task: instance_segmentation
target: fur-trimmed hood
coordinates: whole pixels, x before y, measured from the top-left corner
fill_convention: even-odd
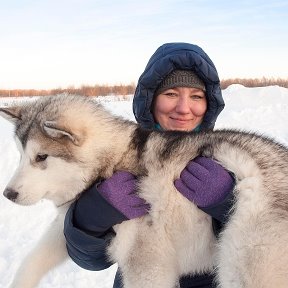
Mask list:
[[[186,70],[193,70],[205,83],[208,108],[200,128],[202,130],[209,130],[214,128],[215,122],[218,116],[225,106],[221,91],[219,77],[216,69],[213,63],[207,54],[198,46],[187,43],[166,43],[158,48],[149,61],[144,71],[140,77],[136,89],[133,101],[133,112],[138,123],[144,128],[153,128],[155,124],[151,110],[151,106],[154,94],[157,88],[162,81],[168,74],[177,69]]]

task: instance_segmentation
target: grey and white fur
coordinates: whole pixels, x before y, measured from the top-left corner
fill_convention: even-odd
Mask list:
[[[42,277],[51,269],[67,258],[63,228],[63,220],[70,203],[99,177],[104,178],[110,177],[116,170],[125,170],[139,176],[138,194],[152,205],[149,214],[137,219],[126,221],[114,227],[117,234],[106,252],[112,260],[118,263],[122,273],[125,288],[143,287],[148,288],[176,287],[180,276],[196,273],[209,272],[216,273],[218,288],[288,288],[288,149],[270,139],[251,133],[241,131],[223,130],[195,133],[150,131],[141,129],[136,123],[114,116],[100,105],[85,97],[63,96],[45,97],[34,102],[14,107],[0,109],[0,114],[15,124],[15,135],[22,155],[19,167],[3,193],[7,198],[21,205],[31,205],[42,199],[52,200],[59,209],[59,215],[38,245],[26,258],[16,275],[10,288],[36,288]],[[211,226],[211,217],[200,210],[177,191],[173,183],[189,161],[199,155],[211,157],[236,175],[235,200],[229,219],[217,240],[214,235]]]

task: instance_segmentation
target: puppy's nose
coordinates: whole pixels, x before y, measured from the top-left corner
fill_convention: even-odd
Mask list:
[[[15,202],[15,201],[17,198],[19,194],[19,193],[12,189],[8,188],[6,188],[3,193],[4,196],[10,200],[14,202]]]

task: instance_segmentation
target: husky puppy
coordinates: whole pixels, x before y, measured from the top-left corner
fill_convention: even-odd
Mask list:
[[[15,124],[15,134],[22,155],[19,167],[3,193],[10,200],[21,205],[31,205],[42,199],[52,200],[59,209],[59,216],[51,226],[38,245],[24,261],[10,287],[17,288],[35,288],[45,273],[63,261],[67,256],[63,231],[63,220],[70,203],[99,177],[108,178],[117,170],[125,170],[139,176],[139,195],[152,205],[149,214],[140,218],[124,222],[114,227],[117,234],[107,251],[112,260],[117,262],[122,271],[125,288],[172,288],[177,286],[179,277],[188,274],[207,272],[214,272],[217,276],[218,288],[288,288],[288,149],[270,139],[251,133],[241,131],[225,130],[195,133],[149,131],[140,129],[137,124],[112,115],[100,105],[85,97],[64,95],[53,97],[44,97],[34,102],[8,108],[0,108],[0,114]],[[230,217],[218,239],[214,236],[211,226],[211,217],[200,210],[177,191],[173,184],[189,161],[199,155],[213,158],[236,175],[235,200]]]

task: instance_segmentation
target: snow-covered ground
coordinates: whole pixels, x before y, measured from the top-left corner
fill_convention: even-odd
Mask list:
[[[288,146],[288,89],[275,86],[260,88],[246,88],[240,85],[232,85],[222,92],[227,106],[217,120],[216,128],[234,128],[260,132],[273,138]],[[24,207],[13,204],[0,194],[0,288],[7,288],[23,258],[34,246],[56,213],[50,202],[44,201],[34,206]],[[106,270],[98,272],[85,271],[69,260],[47,275],[40,284],[41,288],[107,288],[112,286],[116,265]],[[19,155],[14,142],[12,125],[0,117],[0,191],[3,191],[5,187],[17,166],[19,159]],[[133,120],[131,96],[129,101],[118,101],[114,98],[105,98],[101,100],[106,107],[117,115]],[[6,98],[0,98],[0,107],[9,105],[11,101]]]

